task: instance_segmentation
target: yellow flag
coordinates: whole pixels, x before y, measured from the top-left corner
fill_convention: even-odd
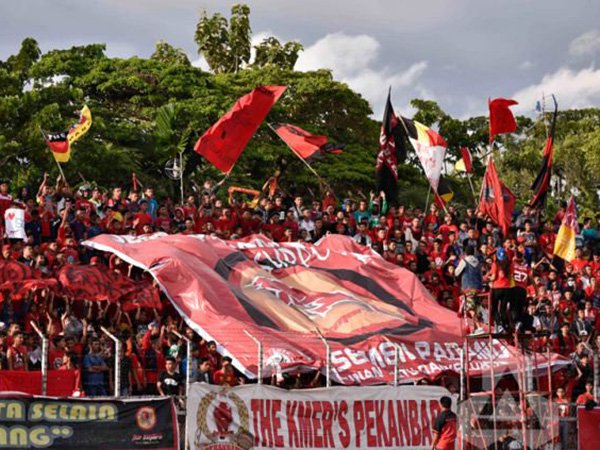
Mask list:
[[[570,263],[574,258],[575,260],[576,237],[578,230],[576,208],[573,196],[570,197],[568,204],[555,242],[554,251],[554,255],[559,257]]]
[[[463,157],[456,162],[454,167],[456,172],[466,172],[466,168],[465,163]]]
[[[71,127],[68,133],[67,138],[70,145],[85,135],[90,128],[92,123],[92,117],[91,112],[87,105],[84,105],[80,113],[80,118],[78,123]]]

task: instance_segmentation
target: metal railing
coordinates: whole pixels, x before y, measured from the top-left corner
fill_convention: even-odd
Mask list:
[[[114,366],[114,397],[116,398],[120,397],[121,391],[120,392],[121,381],[121,377],[120,370],[121,372],[120,356],[121,344],[120,340],[116,337],[104,327],[102,325],[101,331],[110,338],[114,342],[115,346],[114,359],[115,357]]]
[[[48,378],[48,340],[38,327],[34,321],[30,321],[30,324],[34,330],[40,338],[42,342],[41,368],[42,376],[42,395],[47,395],[48,389],[47,390]]]

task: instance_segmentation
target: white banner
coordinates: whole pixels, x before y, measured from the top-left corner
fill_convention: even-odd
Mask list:
[[[438,386],[387,386],[339,387],[301,390],[285,390],[269,386],[249,385],[227,388],[200,383],[195,383],[191,386],[187,404],[187,430],[186,437],[190,450],[286,449],[431,449],[434,423],[440,409],[439,400],[443,395],[451,396],[446,389]]]
[[[5,211],[4,220],[5,218],[5,229],[6,237],[10,239],[19,239],[26,240],[24,210],[17,208],[10,208]]]

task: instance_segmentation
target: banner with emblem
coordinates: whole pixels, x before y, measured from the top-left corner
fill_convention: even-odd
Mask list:
[[[263,374],[268,377],[278,372],[292,372],[307,368],[324,371],[327,364],[327,353],[319,332],[327,339],[330,347],[331,378],[338,383],[348,385],[385,383],[394,380],[394,366],[398,365],[398,377],[403,382],[436,377],[446,371],[459,372],[462,341],[461,323],[454,312],[440,305],[412,272],[387,262],[377,253],[346,236],[330,235],[315,243],[277,243],[261,235],[226,241],[206,235],[171,235],[158,234],[138,236],[101,235],[84,242],[85,246],[115,254],[128,263],[148,271],[190,327],[206,339],[217,342],[223,354],[231,357],[235,367],[251,378],[257,378],[259,362],[255,343],[250,334],[262,343],[264,357]],[[476,358],[471,362],[473,374],[490,367],[490,363],[507,370],[517,369],[518,350],[493,342],[493,357],[479,348],[490,344],[470,341]],[[567,363],[564,357],[552,355],[553,364]],[[545,367],[545,353],[536,358],[540,367]]]
[[[178,429],[174,404],[172,398],[148,398],[131,400],[95,399],[80,399],[16,395],[12,394],[8,396],[0,396],[0,422],[3,426],[0,435],[0,448],[44,449],[49,448],[56,450],[121,450],[132,449],[179,450]]]
[[[445,388],[437,386],[413,386],[341,387],[295,390],[285,390],[270,386],[258,385],[245,385],[227,389],[203,383],[194,383],[191,387],[187,405],[187,432],[186,437],[188,448],[198,450],[300,449],[430,449],[432,441],[433,426],[440,410],[439,399],[443,396],[452,396]],[[456,403],[452,409],[456,411]]]

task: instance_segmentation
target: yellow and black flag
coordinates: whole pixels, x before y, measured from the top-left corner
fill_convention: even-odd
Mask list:
[[[443,175],[440,175],[437,193],[434,189],[435,201],[436,205],[444,210],[446,204],[450,202],[454,196],[454,193],[450,187],[448,183],[444,178]]]
[[[80,113],[80,117],[78,122],[70,127],[69,131],[45,134],[46,142],[52,153],[56,161],[60,163],[68,162],[70,158],[71,145],[85,134],[91,126],[92,122],[91,110],[85,104]]]

